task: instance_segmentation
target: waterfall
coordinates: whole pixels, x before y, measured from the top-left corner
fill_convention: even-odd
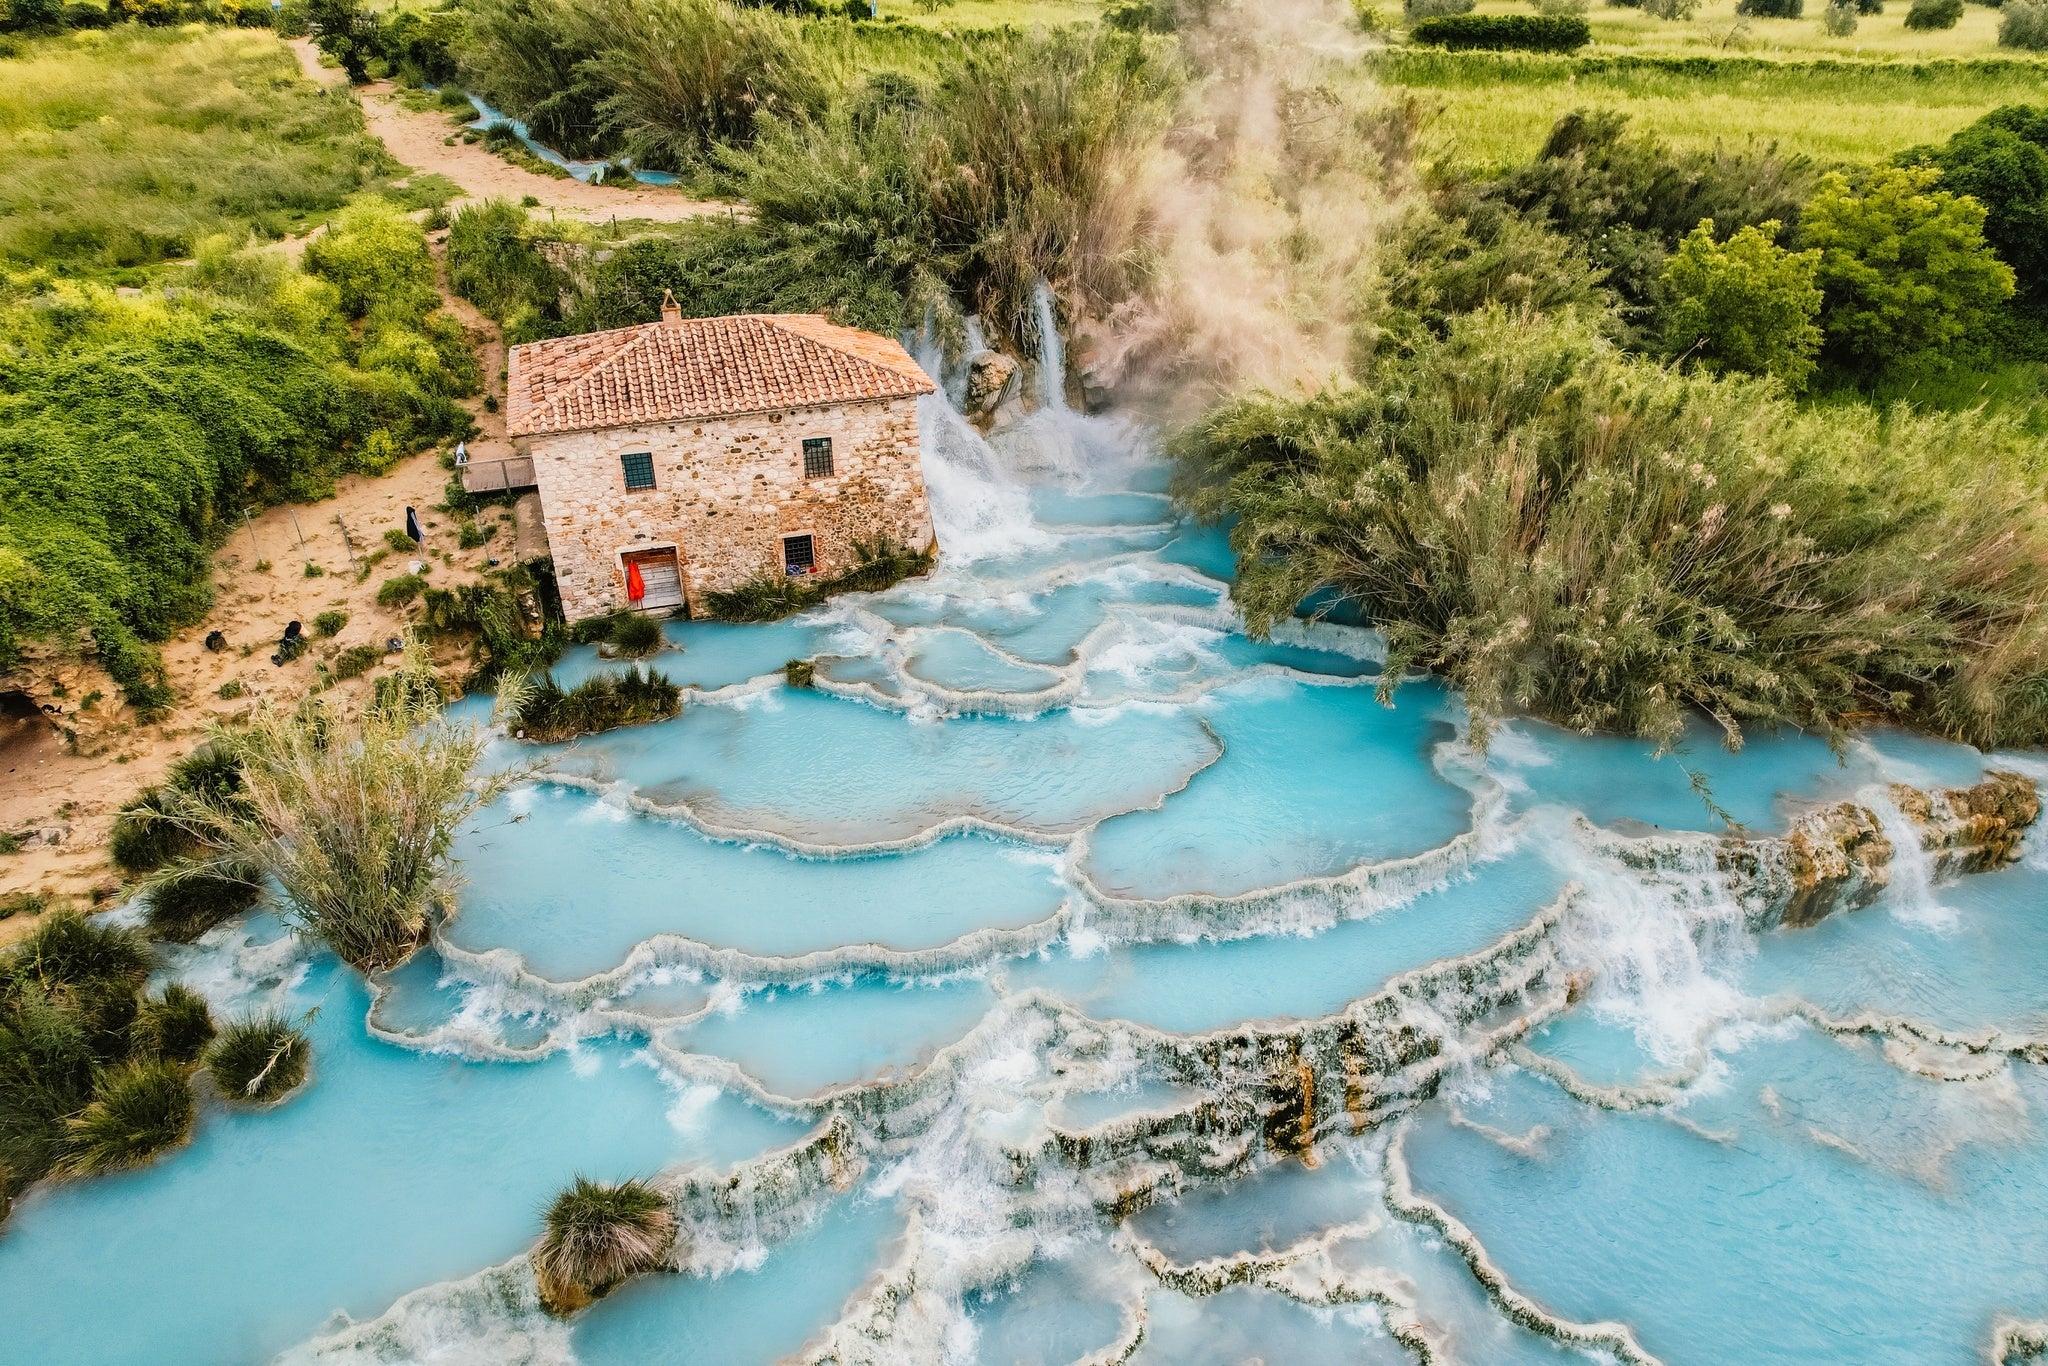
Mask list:
[[[1898,915],[1913,922],[1936,927],[1955,923],[1955,912],[1941,903],[1935,892],[1933,864],[1923,844],[1921,829],[1909,820],[1889,792],[1879,791],[1868,794],[1867,803],[1892,847],[1888,901]]]
[[[922,460],[933,521],[943,554],[950,563],[962,563],[1043,545],[1048,537],[1033,525],[1027,492],[1004,475],[995,451],[941,393],[924,395],[918,402]]]
[[[1052,293],[1046,281],[1040,279],[1033,288],[1033,306],[1039,341],[1039,361],[1042,401],[1047,408],[1063,410],[1067,407],[1064,388],[1065,366],[1063,343],[1058,329]]]

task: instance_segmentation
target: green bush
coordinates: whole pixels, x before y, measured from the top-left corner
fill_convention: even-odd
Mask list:
[[[1574,16],[1460,14],[1423,20],[1409,30],[1410,41],[1455,50],[1517,50],[1547,52],[1570,52],[1589,43],[1592,35],[1587,20]]]
[[[119,810],[110,831],[109,853],[116,866],[129,873],[146,873],[197,850],[197,840],[174,814],[182,795],[219,803],[233,803],[241,790],[240,762],[230,745],[213,740],[171,764],[162,785],[146,789]]]
[[[460,525],[458,535],[458,545],[460,549],[467,550],[477,549],[484,545],[488,537],[485,529],[473,521],[463,521]]]
[[[565,692],[549,673],[529,683],[512,695],[511,721],[529,740],[550,743],[675,716],[681,709],[681,690],[660,672],[633,670],[597,673]]]
[[[352,201],[336,218],[329,231],[310,239],[304,253],[309,272],[334,284],[345,316],[362,319],[374,307],[430,310],[435,289],[435,268],[420,227],[399,208],[380,197],[364,196]]]
[[[161,1060],[178,1064],[196,1063],[214,1038],[216,1031],[206,999],[180,984],[169,983],[159,995],[142,999],[130,1029],[133,1053],[141,1058]]]
[[[344,649],[335,659],[331,667],[332,676],[338,680],[350,680],[361,676],[382,660],[384,653],[378,646],[361,644]]]
[[[298,932],[367,972],[395,967],[427,940],[435,911],[443,904],[445,864],[461,823],[510,784],[512,774],[473,772],[486,744],[477,727],[440,716],[440,691],[431,663],[417,645],[409,647],[389,693],[380,688],[377,704],[352,717],[337,714],[314,699],[292,711],[258,707],[236,736],[249,796],[246,809],[204,811],[204,834],[223,857],[261,870],[280,915]]]
[[[208,930],[252,907],[262,896],[260,877],[253,868],[224,869],[203,863],[182,868],[152,882],[145,891],[144,922],[153,938],[177,942],[190,942]]]
[[[1953,29],[1961,19],[1964,8],[1963,0],[1914,0],[1903,22],[1906,29],[1920,31]]]
[[[1803,410],[1752,379],[1679,373],[1622,355],[1590,322],[1490,312],[1453,322],[1446,338],[1377,357],[1357,384],[1304,400],[1257,396],[1228,404],[1174,439],[1181,496],[1204,516],[1236,515],[1237,599],[1254,631],[1269,629],[1315,593],[1326,610],[1349,603],[1388,637],[1381,695],[1390,701],[1409,668],[1430,667],[1462,691],[1483,741],[1491,718],[1527,710],[1580,730],[1612,730],[1675,743],[1694,714],[1710,715],[1734,744],[1751,728],[1790,723],[1828,736],[1882,718],[1982,745],[2031,744],[2048,735],[2048,701],[2037,685],[2048,662],[2048,624],[2033,607],[2048,590],[2048,548],[2030,442],[2014,425],[1974,413],[1942,416],[1858,406]]]
[[[88,920],[68,911],[49,915],[16,946],[9,960],[9,971],[14,981],[50,992],[107,989],[131,995],[142,986],[153,964],[147,941],[134,931],[102,920]]]
[[[676,1237],[677,1223],[668,1198],[642,1182],[632,1180],[608,1186],[579,1177],[552,1202],[545,1216],[545,1232],[532,1258],[544,1303],[560,1312],[583,1306],[629,1276],[657,1268]]]
[[[2007,0],[2002,9],[1997,39],[2001,46],[2034,51],[2048,50],[2048,0]]]
[[[346,611],[331,609],[319,613],[312,620],[312,625],[315,635],[322,638],[330,638],[338,634],[346,625],[350,617]]]
[[[1852,36],[1856,32],[1859,21],[1858,5],[1851,0],[1831,0],[1824,10],[1821,21],[1823,29],[1829,36],[1838,37]]]
[[[1797,19],[1802,17],[1804,0],[1739,0],[1736,10],[1737,14],[1747,17]]]
[[[560,301],[570,285],[566,274],[544,255],[530,230],[527,211],[507,201],[494,199],[465,206],[452,220],[445,248],[451,289],[507,328],[508,340],[518,342],[553,335],[560,323]]]
[[[1816,280],[1825,295],[1820,319],[1826,354],[1846,372],[1864,378],[1953,364],[1968,345],[1982,335],[1991,316],[2014,292],[2014,271],[1995,256],[1982,235],[1987,212],[1975,199],[1935,188],[1940,173],[1931,168],[1877,168],[1853,176],[1829,172],[1805,210],[1801,232],[1802,244],[1822,252]]]
[[[2018,294],[2036,306],[2048,305],[2048,107],[2011,105],[2000,107],[1956,133],[1943,146],[1916,148],[1899,155],[1900,164],[1927,164],[1941,170],[1940,188],[1972,197],[1985,207],[1983,234],[2002,260],[2013,268]],[[2013,3],[2007,3],[2006,16],[2013,14]]]
[[[418,553],[419,547],[404,530],[396,528],[387,528],[383,534],[383,539],[387,547],[394,553],[408,555]]]
[[[92,1101],[78,1114],[65,1121],[62,1155],[54,1166],[58,1176],[85,1177],[144,1165],[164,1150],[183,1144],[190,1136],[195,1110],[189,1079],[177,1065],[163,1061],[134,1061],[107,1073],[98,1081]]]
[[[393,608],[402,606],[415,600],[426,588],[426,580],[419,574],[405,574],[388,579],[380,585],[376,595],[376,601],[380,607]]]
[[[48,908],[52,900],[47,893],[39,890],[20,889],[0,894],[0,920],[8,919],[18,915],[38,915]]]
[[[1772,220],[1795,227],[1819,173],[1810,161],[1769,149],[1679,151],[1653,137],[1629,134],[1626,116],[1612,111],[1577,110],[1557,120],[1535,160],[1504,175],[1484,193],[1577,243],[1602,283],[1617,294],[1624,322],[1632,325],[1655,305],[1666,258],[1703,219],[1713,219],[1724,233]],[[1572,270],[1545,277],[1565,281]]]
[[[788,686],[799,689],[809,689],[815,686],[815,662],[807,659],[790,659],[784,666],[785,680]]]
[[[622,655],[637,658],[649,656],[659,651],[665,643],[660,624],[650,616],[634,610],[615,615],[607,637]]]
[[[1708,367],[1777,376],[1791,389],[1800,389],[1812,372],[1822,337],[1816,322],[1823,296],[1814,281],[1820,258],[1818,249],[1793,254],[1774,244],[1780,224],[1773,222],[1743,228],[1724,243],[1715,243],[1713,220],[1704,220],[1671,258],[1662,277],[1667,301],[1664,316],[1666,350],[1676,355],[1695,356]]]
[[[1411,24],[1435,18],[1467,14],[1475,7],[1475,0],[1403,0],[1403,17]]]
[[[310,1045],[305,1035],[283,1013],[267,1012],[233,1022],[222,1029],[206,1054],[206,1066],[218,1092],[225,1100],[256,1104],[276,1101],[296,1089],[305,1079],[310,1060]]]

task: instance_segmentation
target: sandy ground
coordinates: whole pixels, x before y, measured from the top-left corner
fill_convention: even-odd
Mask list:
[[[447,113],[405,110],[390,82],[373,82],[357,89],[369,128],[402,163],[416,171],[443,175],[460,185],[468,198],[537,199],[541,207],[598,222],[612,218],[670,221],[730,212],[726,203],[691,200],[671,188],[596,184],[538,174],[504,160],[479,144],[465,143],[453,135],[455,127]],[[322,65],[319,52],[307,38],[289,42],[308,77],[323,84],[337,84],[346,79],[339,69]]]

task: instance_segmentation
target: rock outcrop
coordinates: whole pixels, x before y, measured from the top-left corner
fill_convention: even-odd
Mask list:
[[[1778,923],[1794,928],[1809,926],[1838,911],[1858,909],[1873,903],[1892,882],[1897,851],[1883,817],[1868,805],[1846,801],[1801,816],[1781,840],[1730,842],[1717,859],[1722,870],[1753,892],[1766,889]],[[1940,877],[1988,871],[2015,860],[2026,829],[2038,819],[2042,804],[2033,778],[1998,770],[1971,787],[1928,790],[1893,784],[1888,794],[1928,857],[1928,876]]]

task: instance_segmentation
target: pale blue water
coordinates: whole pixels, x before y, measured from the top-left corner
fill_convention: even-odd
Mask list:
[[[2048,1318],[2048,1079],[2005,1053],[2048,1031],[2048,861],[1927,888],[1905,868],[1885,900],[1804,931],[1752,932],[1707,863],[1657,833],[1722,829],[1686,771],[1751,835],[1775,831],[1811,803],[1977,779],[1984,755],[1895,733],[1859,738],[1838,756],[1813,737],[1762,734],[1731,754],[1703,727],[1677,755],[1518,721],[1475,755],[1457,696],[1424,679],[1376,701],[1377,639],[1330,623],[1248,641],[1228,610],[1225,532],[1172,524],[1160,467],[1121,430],[1051,411],[993,452],[929,406],[927,462],[946,550],[935,575],[764,627],[672,623],[653,666],[694,689],[677,719],[552,747],[500,739],[490,762],[544,765],[464,831],[458,908],[431,949],[369,987],[259,914],[164,962],[228,1013],[273,1001],[314,1015],[315,1075],[300,1095],[265,1113],[205,1105],[194,1144],[136,1175],[36,1190],[0,1231],[0,1361],[765,1362],[822,1354],[881,1361],[1073,1362],[1144,1335],[1132,1361],[1404,1362],[1397,1326],[1459,1362],[1602,1360],[1503,1313],[1458,1250],[1388,1192],[1389,1146],[1418,1194],[1461,1221],[1540,1320],[1617,1320],[1663,1362],[1959,1364],[1983,1359],[1998,1317]],[[681,1274],[643,1276],[567,1322],[538,1313],[524,1262],[548,1198],[575,1175],[660,1177],[682,1194]],[[1257,1119],[1315,1066],[1313,1165],[1271,1147]],[[1239,1265],[1205,1286],[1155,1275],[1141,1258]],[[784,660],[818,657],[816,691],[783,687]],[[564,684],[613,665],[580,648],[556,666]],[[1799,1012],[1894,1031],[1833,1036],[1794,1018]],[[1979,1053],[1909,1044],[1941,1030],[1980,1038]],[[1567,1076],[1522,1069],[1517,1040]]]

